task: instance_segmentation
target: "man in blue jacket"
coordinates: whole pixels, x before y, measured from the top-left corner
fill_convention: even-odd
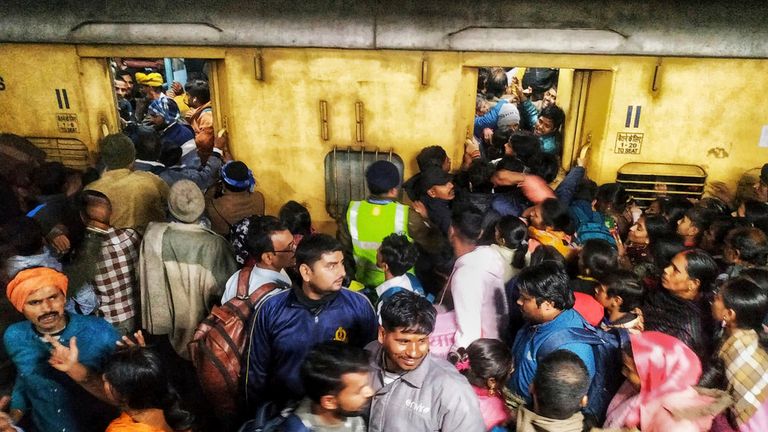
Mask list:
[[[564,269],[555,262],[545,262],[523,269],[519,275],[517,284],[521,295],[517,302],[527,323],[518,332],[512,347],[514,369],[509,384],[511,391],[525,400],[528,405],[532,402],[530,387],[537,370],[537,359],[538,351],[549,337],[566,328],[584,328],[586,324],[583,317],[573,308],[575,301],[573,293],[568,285],[569,279]],[[564,344],[558,348],[570,351],[577,355],[586,365],[591,380],[595,373],[595,361],[592,347],[587,343],[576,342]]]
[[[305,395],[299,374],[300,367],[307,353],[319,342],[334,340],[341,341],[361,348],[376,338],[377,321],[373,307],[366,297],[361,294],[344,289],[342,284],[346,274],[341,244],[331,236],[319,234],[302,241],[295,253],[297,267],[302,279],[301,286],[294,286],[290,289],[274,291],[255,308],[247,350],[248,359],[244,364],[246,402],[250,408],[257,408],[260,404],[269,401],[282,405],[289,401],[297,401]]]

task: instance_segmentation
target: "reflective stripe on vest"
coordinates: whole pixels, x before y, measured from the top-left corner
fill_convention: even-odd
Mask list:
[[[383,238],[393,233],[401,233],[407,236],[408,206],[394,202],[383,204],[376,204],[365,201],[352,201],[349,206],[347,217],[347,222],[352,243],[355,261],[357,265],[356,280],[370,287],[374,287],[383,282],[384,278],[383,272],[376,265],[376,254]]]

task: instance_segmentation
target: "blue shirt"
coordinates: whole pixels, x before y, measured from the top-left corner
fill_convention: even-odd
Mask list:
[[[304,392],[299,375],[300,366],[309,350],[316,344],[324,341],[339,340],[361,348],[376,338],[377,320],[373,307],[365,295],[342,288],[337,296],[313,312],[301,302],[294,291],[301,288],[294,288],[270,295],[255,309],[247,348],[248,356],[244,364],[244,373],[247,404],[251,406],[263,401],[274,401],[283,402],[303,398]]]
[[[527,403],[532,403],[532,398],[530,392],[530,387],[537,369],[537,358],[538,350],[549,336],[559,330],[566,328],[583,328],[585,323],[581,315],[573,309],[565,309],[554,320],[541,324],[534,325],[527,323],[521,328],[516,336],[512,349],[514,370],[509,382],[509,388],[515,393],[525,399]],[[595,369],[593,348],[589,344],[580,343],[564,344],[559,348],[573,352],[583,360],[589,372],[590,380],[594,375]]]
[[[30,321],[26,320],[9,326],[4,335],[5,347],[18,372],[12,395],[10,408],[21,410],[30,415],[35,426],[41,432],[57,431],[66,432],[93,431],[104,431],[110,420],[119,416],[117,410],[99,401],[64,373],[55,369],[48,363],[51,345],[41,339]],[[80,362],[91,370],[99,371],[114,350],[118,335],[113,326],[102,318],[70,314],[68,324],[58,339],[63,345],[68,346],[70,339],[76,335]]]

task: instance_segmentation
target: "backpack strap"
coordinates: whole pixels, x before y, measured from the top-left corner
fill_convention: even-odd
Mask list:
[[[32,218],[41,210],[45,207],[47,203],[44,203],[40,204],[33,209],[29,211],[26,215],[27,217]]]
[[[584,328],[566,328],[556,331],[545,340],[539,348],[536,355],[538,361],[555,351],[559,349],[564,345],[576,343],[581,343],[593,346],[604,343],[603,339],[597,334],[595,330],[585,326]]]
[[[242,268],[239,274],[238,281],[236,296],[239,298],[246,298],[248,295],[249,280],[254,266],[246,266]]]

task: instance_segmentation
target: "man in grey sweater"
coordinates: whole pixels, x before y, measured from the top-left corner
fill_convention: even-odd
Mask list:
[[[372,374],[372,386],[375,391],[371,404],[368,432],[401,431],[484,432],[485,428],[477,399],[467,380],[447,361],[432,357],[429,353],[429,334],[435,329],[436,309],[424,298],[407,290],[392,295],[383,305],[377,341],[371,342],[366,348],[370,355]]]

